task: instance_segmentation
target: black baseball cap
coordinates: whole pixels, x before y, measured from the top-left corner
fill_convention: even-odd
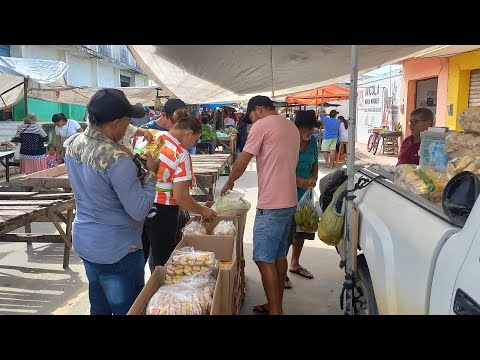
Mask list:
[[[331,110],[329,114],[330,117],[333,117],[339,114],[339,112],[335,110]]]
[[[138,107],[131,105],[125,94],[121,90],[115,89],[101,89],[92,96],[87,106],[87,110],[89,114],[89,121],[98,124],[102,124],[124,117],[133,117],[138,114]],[[144,112],[142,108],[142,115],[138,117],[143,117]]]
[[[186,105],[182,100],[178,99],[169,99],[164,105],[161,111],[166,113],[167,115],[172,116],[175,111],[179,109],[184,109],[187,107]]]
[[[247,107],[246,115],[247,119],[249,119],[249,115],[252,110],[257,106],[269,106],[274,107],[274,105],[272,101],[269,97],[265,96],[258,95],[253,97],[249,100]]]

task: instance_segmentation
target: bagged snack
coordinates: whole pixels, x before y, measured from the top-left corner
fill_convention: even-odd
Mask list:
[[[420,150],[420,156],[419,165],[422,167],[429,167],[438,171],[445,172],[446,170],[448,160],[445,149],[446,136],[448,134],[444,128],[431,128],[432,130],[425,131],[420,134],[421,139]]]
[[[463,130],[473,132],[480,133],[480,107],[476,106],[469,107],[458,115],[457,118],[458,121]]]
[[[450,160],[447,166],[447,174],[449,179],[453,178],[456,175],[464,171],[469,171],[476,174],[480,175],[480,156],[477,156],[468,154],[457,158]]]
[[[315,206],[315,194],[312,189],[308,189],[302,197],[299,202],[296,210],[294,214],[294,218],[297,226],[297,232],[315,233],[318,228],[319,219],[319,215]]]
[[[165,276],[165,284],[170,285],[175,283],[184,276],[189,276],[198,273],[204,273],[208,275],[213,274],[214,278],[216,275],[216,271],[219,267],[218,262],[215,258],[214,252],[196,251],[193,247],[187,246],[174,251],[166,264],[167,269],[167,273]]]
[[[249,211],[251,206],[250,202],[244,199],[244,194],[234,191],[229,191],[218,199],[210,208],[219,215],[228,216],[234,216],[241,215]]]
[[[141,158],[146,159],[146,152],[149,151],[154,159],[158,159],[159,155],[161,149],[164,144],[164,140],[161,138],[160,133],[157,133],[153,138],[149,144],[145,140],[137,144],[134,150],[136,152],[140,154]]]
[[[193,221],[189,223],[183,228],[183,235],[207,235],[207,230],[206,226],[202,223],[198,221]]]
[[[236,229],[233,221],[231,221],[221,220],[214,229],[212,233],[212,235],[235,235],[236,231]]]
[[[435,202],[438,202],[448,181],[446,174],[428,167],[423,168],[410,164],[398,165],[394,181],[396,185],[405,189],[413,193],[421,196]]]
[[[449,160],[459,158],[469,154],[480,155],[480,135],[472,133],[460,132],[452,132],[445,138],[445,151]]]
[[[146,310],[146,315],[204,315],[209,314],[213,298],[213,294],[215,286],[215,280],[210,276],[203,274],[198,274],[193,276],[189,276],[174,284],[161,286],[157,292],[153,295],[148,304]]]

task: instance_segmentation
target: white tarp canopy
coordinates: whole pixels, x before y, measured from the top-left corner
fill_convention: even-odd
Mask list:
[[[24,96],[24,79],[28,79],[28,97],[48,101],[81,105],[86,105],[95,92],[101,89],[101,87],[83,87],[68,85],[64,79],[64,75],[69,67],[66,63],[59,61],[23,58],[0,57],[0,109],[12,106],[22,100]],[[132,104],[141,103],[145,106],[154,106],[157,95],[160,96],[168,96],[172,93],[161,90],[156,87],[123,87],[117,88],[123,91]]]
[[[23,98],[24,92],[24,78],[29,79],[29,86],[41,87],[54,82],[59,81],[63,82],[63,76],[69,67],[66,63],[59,61],[46,60],[22,58],[4,57],[0,57],[0,109],[11,106],[17,103]]]
[[[145,73],[161,87],[170,91],[177,97],[190,104],[233,102],[247,100],[254,95],[263,94],[275,99],[292,93],[332,84],[345,79],[351,72],[350,45],[190,45],[128,45],[129,49]],[[358,45],[359,61],[358,65],[359,73],[363,73],[387,64],[394,63],[413,56],[420,56],[424,53],[429,53],[443,46],[421,45]]]

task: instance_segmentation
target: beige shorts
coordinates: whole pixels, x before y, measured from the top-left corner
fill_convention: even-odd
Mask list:
[[[321,147],[321,151],[323,152],[334,151],[336,150],[337,140],[336,138],[332,139],[327,139],[322,141]]]

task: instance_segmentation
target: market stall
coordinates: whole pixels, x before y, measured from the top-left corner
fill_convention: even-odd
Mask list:
[[[214,199],[215,185],[221,173],[226,167],[230,168],[232,161],[232,154],[219,154],[205,155],[191,155],[193,170],[196,180],[197,187],[198,187],[204,195],[192,195],[199,201],[206,201]]]

